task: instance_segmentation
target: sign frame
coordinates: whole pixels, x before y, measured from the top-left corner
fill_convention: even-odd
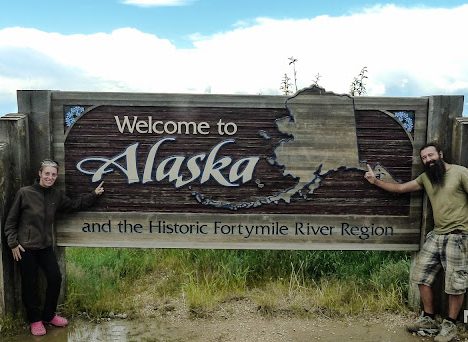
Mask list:
[[[251,213],[247,210],[235,212],[198,213],[194,212],[174,213],[161,211],[151,212],[128,211],[124,212],[107,212],[85,211],[59,217],[56,223],[57,246],[127,247],[150,248],[203,248],[226,249],[275,249],[320,250],[397,250],[414,251],[418,250],[421,237],[422,193],[410,194],[410,201],[408,215],[361,215],[357,214],[319,215],[268,213]],[[412,154],[411,178],[416,177],[421,171],[419,156],[419,147],[425,143],[428,111],[428,97],[413,98],[365,97],[350,97],[346,95],[306,93],[303,98],[278,96],[172,94],[60,92],[52,91],[50,108],[53,142],[52,155],[64,166],[66,159],[65,143],[69,132],[64,131],[65,123],[64,108],[79,105],[87,108],[86,113],[101,106],[197,107],[236,108],[255,108],[277,110],[287,108],[292,98],[298,102],[313,103],[332,108],[336,98],[351,99],[355,111],[381,111],[388,114],[397,111],[411,111],[415,116],[412,140],[413,149]],[[180,223],[186,225],[197,222],[209,225],[209,234],[192,234],[156,233],[150,226],[150,222],[164,221],[168,224]],[[273,234],[249,235],[245,228],[243,233],[231,234],[221,233],[221,228],[216,226],[217,221],[228,225],[255,226],[269,226],[276,224],[287,228],[287,234]],[[392,227],[382,234],[380,228],[375,236],[361,240],[358,233],[352,233],[349,227]],[[308,235],[297,234],[297,224],[304,226],[310,225],[320,233]],[[66,187],[68,176],[63,168],[60,170],[59,185]],[[126,225],[141,227],[141,232],[130,232],[121,226]],[[385,239],[388,230],[392,236],[399,235],[396,239]],[[331,236],[324,227],[333,227]],[[88,183],[88,189],[92,189],[94,184]],[[106,222],[111,227],[106,231]],[[352,232],[362,232],[362,228]]]

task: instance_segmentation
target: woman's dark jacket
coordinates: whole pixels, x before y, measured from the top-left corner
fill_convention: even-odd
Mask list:
[[[75,211],[86,208],[93,204],[97,196],[94,192],[82,195],[73,200],[66,196],[63,191],[53,187],[45,188],[36,183],[19,189],[6,219],[4,231],[7,243],[10,248],[15,248],[19,244],[26,249],[42,249],[53,245],[53,224],[57,210],[61,212]]]

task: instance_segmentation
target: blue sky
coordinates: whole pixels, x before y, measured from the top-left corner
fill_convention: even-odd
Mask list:
[[[131,27],[169,39],[180,47],[190,46],[190,36],[195,33],[208,35],[232,29],[240,22],[250,23],[259,17],[279,19],[290,19],[311,18],[322,15],[339,16],[358,12],[365,8],[387,3],[401,6],[420,7],[435,7],[450,8],[467,3],[463,1],[448,0],[414,1],[331,1],[296,0],[292,1],[242,0],[223,1],[219,0],[166,0],[156,1],[154,6],[147,6],[126,4],[124,0],[47,0],[43,1],[33,0],[1,0],[0,23],[1,28],[17,26],[32,27],[49,32],[57,32],[65,34],[81,33],[88,34],[99,32],[108,32],[121,27]]]
[[[347,92],[352,79],[364,65],[368,70],[367,93],[372,96],[423,96],[439,94],[462,94],[468,102],[468,47],[465,41],[468,30],[468,4],[462,1],[289,1],[145,0],[86,0],[74,1],[0,0],[0,114],[16,111],[15,89],[47,89],[70,90],[216,93],[278,94],[283,74],[293,75],[287,59],[291,56],[297,58],[298,88],[310,85],[316,75],[320,75],[319,84],[334,92]]]

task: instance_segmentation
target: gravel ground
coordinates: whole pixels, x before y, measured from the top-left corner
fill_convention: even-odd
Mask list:
[[[114,314],[112,318],[104,319],[97,323],[88,321],[83,318],[72,319],[69,328],[58,328],[48,327],[48,334],[41,338],[32,338],[25,327],[24,334],[1,340],[7,342],[40,341],[56,342],[63,341],[123,341],[127,342],[154,341],[201,341],[205,342],[228,341],[260,341],[264,342],[275,341],[318,341],[335,342],[339,341],[382,342],[433,341],[433,337],[423,337],[410,334],[404,328],[405,324],[416,318],[416,314],[404,315],[386,313],[382,315],[368,315],[364,314],[354,317],[331,318],[320,314],[309,315],[304,318],[290,315],[286,312],[280,312],[269,315],[262,315],[255,304],[245,299],[241,299],[224,303],[211,312],[202,314],[187,311],[183,304],[174,302],[157,305],[153,303],[142,307],[139,318],[122,319],[126,314]],[[468,333],[465,329],[458,340],[468,342]]]

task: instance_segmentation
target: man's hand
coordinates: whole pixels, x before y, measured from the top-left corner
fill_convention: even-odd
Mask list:
[[[21,260],[21,252],[25,252],[25,249],[19,244],[17,247],[13,248],[12,247],[12,252],[14,260],[17,261]]]
[[[386,191],[398,193],[404,193],[421,190],[423,186],[420,186],[416,180],[412,180],[408,182],[404,183],[396,183],[383,181],[377,178],[374,172],[371,167],[367,164],[368,171],[365,173],[364,177],[369,183],[373,184],[382,189]]]
[[[102,185],[103,185],[104,181],[103,181],[96,187],[95,191],[94,189],[96,195],[101,195],[104,191],[104,189]]]
[[[370,183],[374,185],[377,179],[374,172],[370,166],[371,165],[367,164],[367,169],[369,170],[365,173],[364,178]]]

